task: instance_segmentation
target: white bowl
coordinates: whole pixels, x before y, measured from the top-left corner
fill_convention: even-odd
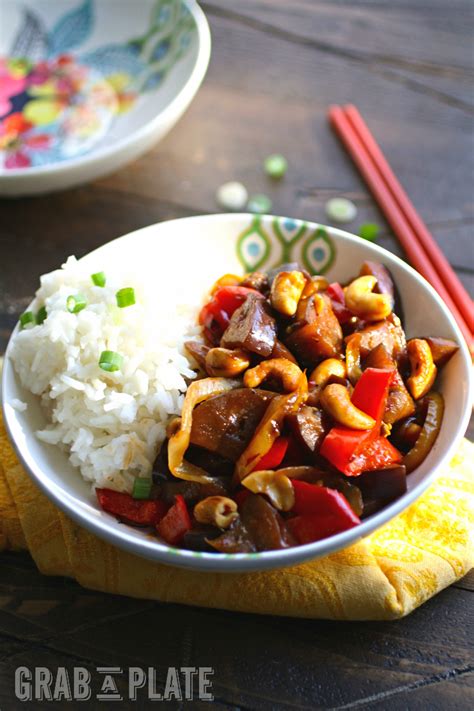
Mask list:
[[[195,0],[15,0],[10,0],[2,9],[2,31],[0,35],[0,195],[15,196],[43,193],[60,190],[92,180],[112,172],[146,152],[172,128],[189,105],[204,78],[210,55],[210,31],[204,15]]]
[[[454,339],[462,346],[442,371],[436,386],[444,395],[446,406],[442,426],[435,445],[421,466],[408,477],[408,490],[406,494],[353,529],[314,543],[284,550],[247,554],[198,553],[167,546],[143,531],[124,525],[100,509],[90,488],[58,448],[39,441],[33,432],[45,426],[46,421],[37,397],[27,393],[20,385],[9,359],[10,345],[6,353],[3,376],[3,403],[5,423],[21,462],[44,493],[73,519],[92,532],[118,546],[138,555],[165,563],[197,570],[248,571],[284,566],[323,556],[354,543],[391,519],[415,501],[449,460],[466,429],[470,412],[471,372],[469,353],[453,318],[435,291],[420,275],[400,259],[383,249],[341,230],[286,218],[256,217],[246,214],[224,214],[186,218],[153,225],[112,241],[83,258],[92,273],[106,268],[112,270],[126,264],[130,272],[155,279],[157,303],[165,304],[179,298],[180,284],[185,283],[199,304],[214,279],[227,272],[242,273],[252,268],[266,269],[284,261],[298,260],[315,272],[325,273],[331,280],[346,281],[357,274],[361,262],[368,259],[381,261],[390,269],[401,294],[407,336],[437,336]],[[29,408],[20,413],[10,405],[14,398],[26,401]]]

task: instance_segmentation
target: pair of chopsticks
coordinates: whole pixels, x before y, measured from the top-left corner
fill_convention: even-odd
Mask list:
[[[354,105],[332,106],[329,110],[329,120],[346,148],[374,196],[382,212],[398,238],[411,264],[428,280],[451,311],[470,348],[473,348],[474,317],[473,302],[419,215],[396,177],[362,117]]]

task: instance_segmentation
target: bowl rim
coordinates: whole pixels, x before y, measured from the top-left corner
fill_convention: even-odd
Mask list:
[[[13,407],[6,407],[5,395],[9,378],[16,377],[9,355],[13,339],[18,329],[18,323],[10,337],[5,353],[2,380],[2,404],[4,423],[11,442],[20,461],[31,478],[47,496],[54,503],[77,523],[106,541],[140,557],[177,567],[203,571],[226,572],[248,572],[288,566],[319,558],[342,549],[359,541],[403,511],[421,495],[433,481],[442,466],[450,459],[467,428],[470,416],[469,397],[456,432],[449,445],[422,480],[397,500],[351,529],[322,540],[281,550],[250,553],[223,554],[207,552],[198,552],[169,546],[152,537],[148,538],[137,537],[128,525],[115,530],[108,522],[108,518],[97,508],[91,515],[89,502],[81,502],[82,506],[77,508],[77,498],[60,488],[36,462],[27,448],[21,448],[14,433],[21,430],[19,423],[15,420]],[[467,392],[473,394],[473,380],[469,350],[460,330],[448,309],[432,286],[417,272],[400,258],[379,245],[369,243],[369,247],[375,254],[393,261],[426,289],[450,324],[460,345],[460,353],[467,367]],[[169,223],[205,222],[210,220],[227,222],[251,220],[256,216],[250,213],[221,213],[217,214],[191,216],[155,223],[112,240],[84,255],[81,259],[90,256],[103,249],[112,249],[115,243],[124,239],[133,239],[139,233],[158,229]],[[353,243],[360,245],[360,238],[342,229],[309,221],[305,221],[310,228],[325,227],[331,234]],[[291,219],[283,216],[263,215],[262,220]]]
[[[211,36],[210,29],[206,16],[196,0],[181,0],[193,17],[197,32],[197,55],[193,69],[179,92],[170,102],[149,121],[129,135],[114,141],[111,145],[89,151],[81,155],[46,165],[12,169],[6,169],[0,166],[0,180],[12,182],[23,178],[59,174],[73,168],[85,169],[99,161],[103,161],[144,142],[158,130],[159,126],[167,121],[169,115],[180,112],[182,108],[186,108],[187,102],[195,95],[205,76],[209,64],[211,53]]]

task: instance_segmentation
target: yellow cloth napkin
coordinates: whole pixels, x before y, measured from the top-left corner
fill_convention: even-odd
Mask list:
[[[264,614],[345,620],[388,620],[404,616],[438,592],[463,576],[474,565],[474,483],[472,473],[474,445],[464,440],[450,465],[422,497],[406,511],[374,534],[349,548],[325,558],[291,568],[248,574],[195,573],[150,562],[120,550],[94,536],[73,522],[53,505],[36,487],[19,464],[0,420],[0,550],[28,549],[42,574],[73,577],[86,588],[143,598]]]

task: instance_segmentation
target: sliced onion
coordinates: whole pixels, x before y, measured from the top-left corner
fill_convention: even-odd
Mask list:
[[[286,416],[298,410],[301,404],[305,403],[308,393],[308,386],[306,374],[302,373],[300,377],[297,389],[293,393],[276,396],[269,404],[262,420],[258,426],[252,439],[236,463],[235,474],[235,479],[239,482],[255,469],[262,458],[271,448],[274,442],[280,434]]]
[[[168,441],[168,466],[173,475],[181,479],[203,483],[211,483],[215,481],[202,468],[192,464],[183,458],[189,445],[192,426],[192,414],[195,407],[202,402],[212,397],[242,386],[241,381],[236,379],[216,378],[205,378],[194,382],[188,387],[182,409],[180,427]]]

